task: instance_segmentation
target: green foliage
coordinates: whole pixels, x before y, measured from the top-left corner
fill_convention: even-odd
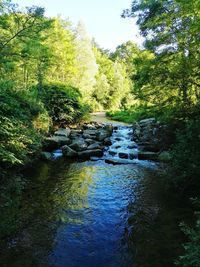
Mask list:
[[[199,267],[200,265],[200,217],[199,217],[196,223],[196,225],[195,229],[192,228],[184,224],[181,224],[182,231],[184,232],[187,237],[188,237],[189,241],[183,245],[185,252],[185,254],[184,255],[179,257],[179,260],[175,263],[178,265],[185,267]]]
[[[173,110],[179,110],[182,118],[188,117],[188,110],[194,109],[194,106],[199,105],[199,54],[200,40],[198,35],[200,28],[199,1],[192,1],[176,0],[168,1],[164,0],[154,1],[134,0],[129,15],[137,18],[137,22],[140,28],[141,33],[145,39],[145,48],[148,49],[137,56],[133,61],[137,70],[133,76],[134,84],[134,92],[139,99],[146,101],[157,106],[161,109],[169,107]],[[174,114],[171,113],[172,119]]]
[[[9,1],[7,5],[3,5],[4,9],[0,18],[0,33],[1,37],[0,48],[1,56],[0,63],[1,67],[0,69],[1,79],[14,80],[16,85],[23,88],[38,82],[41,82],[43,73],[47,65],[49,56],[48,49],[45,45],[43,33],[51,26],[52,21],[43,17],[44,9],[39,7],[25,8],[23,11]]]
[[[45,106],[54,124],[63,125],[74,123],[81,121],[85,115],[89,112],[89,108],[85,105],[81,103],[81,94],[79,90],[78,89],[71,86],[67,86],[62,84],[48,84],[43,86],[41,95],[41,99]]]
[[[125,100],[129,99],[130,101],[131,82],[128,76],[126,67],[124,63],[118,59],[112,59],[103,51],[95,47],[94,50],[96,58],[96,61],[98,65],[98,72],[96,75],[96,84],[95,84],[92,96],[94,100],[94,108],[98,109],[115,110],[121,108],[127,101]]]
[[[38,150],[41,144],[41,136],[40,132],[44,129],[43,128],[35,129],[32,121],[42,114],[46,114],[43,107],[40,103],[38,103],[33,99],[31,99],[27,92],[23,92],[14,90],[9,83],[0,83],[0,98],[2,103],[0,113],[0,138],[1,142],[0,151],[0,160],[4,166],[10,167],[13,165],[25,163],[28,159],[34,152]]]
[[[45,33],[46,38],[44,42],[47,47],[48,47],[49,51],[50,58],[47,70],[46,70],[44,79],[46,83],[56,83],[61,82],[67,84],[73,84],[76,75],[78,75],[78,66],[76,60],[76,49],[75,36],[71,29],[71,23],[67,20],[62,20],[59,18],[55,18],[49,29]]]
[[[173,148],[172,155],[172,163],[171,168],[170,182],[178,189],[183,192],[186,190],[195,191],[199,188],[200,184],[199,175],[200,171],[200,167],[199,163],[200,159],[200,152],[198,148],[200,147],[200,123],[198,119],[190,121],[184,126],[182,130],[178,130],[176,142]]]
[[[83,22],[79,22],[76,31],[76,36],[75,40],[76,46],[76,59],[77,75],[74,76],[74,85],[79,88],[83,97],[85,101],[87,101],[91,100],[91,94],[92,96],[94,86],[96,82],[95,75],[96,75],[98,70],[98,66],[96,63],[96,59],[93,50],[92,43],[90,39],[87,35]]]
[[[135,73],[136,70],[134,62],[135,58],[139,57],[138,56],[141,52],[140,50],[134,42],[129,41],[125,43],[121,45],[120,45],[116,48],[115,52],[111,54],[111,58],[114,60],[122,61],[126,68],[126,71],[129,77],[132,78]]]
[[[153,117],[155,116],[155,112],[151,107],[143,106],[139,105],[139,106],[136,105],[126,110],[114,111],[107,112],[107,116],[111,117],[114,120],[130,123],[136,122],[142,119],[149,117]]]

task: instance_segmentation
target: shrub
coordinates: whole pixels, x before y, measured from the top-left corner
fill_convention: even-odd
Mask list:
[[[183,245],[185,251],[185,255],[179,257],[178,262],[177,260],[176,264],[185,267],[199,267],[200,265],[200,215],[197,221],[195,229],[192,228],[184,224],[181,225],[181,227],[183,231],[189,239],[189,241]]]
[[[40,97],[44,104],[54,124],[58,124],[58,125],[74,123],[78,122],[89,112],[89,108],[81,102],[81,95],[80,91],[76,88],[69,86],[68,86],[61,84],[47,84],[43,86],[42,92]]]
[[[46,121],[49,121],[49,117],[46,114],[44,109],[42,105],[35,100],[30,98],[27,92],[14,90],[12,84],[6,83],[0,83],[0,99],[1,103],[0,118],[0,160],[4,168],[5,167],[11,167],[14,165],[23,164],[27,162],[29,158],[29,156],[36,152],[40,148],[41,144],[41,132],[47,130],[48,127],[47,122],[44,129],[42,125],[39,127],[32,122],[37,120],[42,116],[46,118]]]
[[[177,136],[175,144],[172,151],[172,161],[171,168],[170,181],[175,187],[183,192],[188,191],[192,192],[195,191],[199,188],[200,184],[199,173],[200,175],[200,152],[198,148],[200,147],[200,123],[199,118],[195,120],[189,120],[186,124],[182,129],[178,130],[176,136]]]

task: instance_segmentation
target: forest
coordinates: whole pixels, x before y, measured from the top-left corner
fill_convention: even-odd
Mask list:
[[[100,47],[95,40],[89,37],[82,21],[75,27],[68,19],[64,20],[60,17],[50,18],[45,16],[45,11],[42,7],[33,6],[22,9],[10,0],[0,0],[0,99],[1,103],[0,114],[0,208],[1,212],[0,231],[0,238],[4,239],[16,233],[16,227],[12,223],[16,216],[15,212],[27,183],[20,172],[27,166],[31,165],[40,155],[43,139],[57,127],[78,124],[89,120],[90,112],[106,111],[107,116],[112,119],[128,123],[135,123],[142,119],[153,117],[167,125],[170,132],[173,137],[169,151],[170,156],[163,179],[166,188],[191,199],[194,204],[194,224],[190,226],[182,225],[187,241],[184,245],[184,254],[177,259],[176,265],[187,267],[200,267],[200,218],[199,213],[200,201],[199,197],[200,189],[200,49],[200,0],[133,0],[131,8],[122,10],[122,17],[126,19],[132,17],[136,18],[141,34],[145,40],[142,48],[131,41],[121,44],[112,52]]]

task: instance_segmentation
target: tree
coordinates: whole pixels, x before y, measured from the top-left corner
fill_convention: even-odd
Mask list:
[[[126,65],[126,70],[129,77],[130,77],[131,79],[135,72],[134,60],[138,55],[141,51],[140,50],[135,43],[134,43],[130,41],[127,42],[122,44],[117,47],[115,52],[111,54],[111,57],[115,60],[117,59],[124,63],[125,67]]]
[[[48,58],[47,48],[44,44],[44,36],[42,35],[45,30],[51,26],[51,20],[43,17],[44,9],[37,7],[26,8],[26,11],[22,11],[15,5],[7,1],[7,3],[3,2],[0,19],[0,36],[1,34],[0,49],[1,54],[0,63],[0,67],[1,79],[13,80],[20,87],[28,87],[31,83],[36,83],[40,84],[42,79],[42,72],[45,66],[44,62]]]
[[[41,20],[43,20],[44,10],[43,8],[34,6],[29,8],[26,8],[26,13],[20,11],[16,5],[10,3],[10,1],[5,1],[7,2],[3,2],[2,1],[0,13],[1,11],[0,24],[1,33],[0,48],[0,52],[4,52],[4,50],[10,46],[8,45],[14,45],[14,40],[15,42],[17,38],[22,40],[28,36],[26,35],[33,33],[37,33],[43,30],[44,24],[42,23],[41,25]]]
[[[97,102],[101,105],[103,109],[118,109],[123,106],[122,102],[126,103],[125,98],[130,93],[131,87],[131,82],[128,76],[125,64],[118,59],[120,58],[114,59],[108,53],[103,50],[99,48],[95,47],[94,50],[95,55],[98,66],[98,72],[96,76],[96,84],[94,88],[93,96]]]
[[[76,46],[76,59],[78,70],[77,74],[75,78],[74,85],[79,88],[80,88],[82,94],[85,99],[89,100],[93,92],[93,89],[96,82],[95,76],[98,70],[98,68],[94,54],[93,49],[91,42],[91,41],[87,35],[83,23],[79,22],[79,23],[76,30],[76,40],[75,38]]]
[[[75,75],[77,75],[78,69],[76,61],[76,48],[75,37],[71,29],[71,23],[66,20],[62,20],[59,18],[55,18],[51,28],[50,28],[46,34],[47,36],[45,43],[48,47],[51,53],[51,61],[45,79],[48,82],[61,82],[67,84],[72,84]]]
[[[128,15],[137,17],[137,22],[140,28],[141,34],[146,38],[145,47],[155,54],[155,59],[151,63],[150,74],[151,78],[150,81],[152,92],[148,91],[148,95],[152,94],[152,98],[158,102],[162,99],[163,106],[169,105],[178,107],[184,117],[189,113],[193,105],[199,102],[199,63],[198,65],[200,51],[199,40],[200,21],[199,8],[199,1],[170,0],[172,1],[164,0],[153,1],[151,0],[146,1],[142,0],[133,0],[132,7]]]

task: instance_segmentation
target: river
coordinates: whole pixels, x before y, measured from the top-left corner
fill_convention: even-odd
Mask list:
[[[134,157],[124,160],[121,165],[108,164],[104,161],[110,157],[117,159],[117,153],[110,155],[111,147],[105,151],[103,158],[82,162],[67,162],[63,157],[50,162],[40,162],[25,173],[28,182],[28,187],[24,192],[19,215],[23,224],[19,232],[0,253],[0,266],[5,267],[166,267],[174,266],[174,261],[182,251],[181,243],[183,240],[183,236],[178,225],[182,221],[190,217],[190,211],[185,208],[184,202],[179,200],[177,196],[170,193],[166,194],[160,178],[161,168],[158,164],[148,161],[138,161],[137,156],[137,148],[135,147]],[[120,124],[113,135],[114,149],[119,149],[127,150],[130,143],[131,127]],[[116,141],[119,145],[119,135],[122,139],[120,147],[116,147]],[[102,115],[100,121],[105,120]]]

